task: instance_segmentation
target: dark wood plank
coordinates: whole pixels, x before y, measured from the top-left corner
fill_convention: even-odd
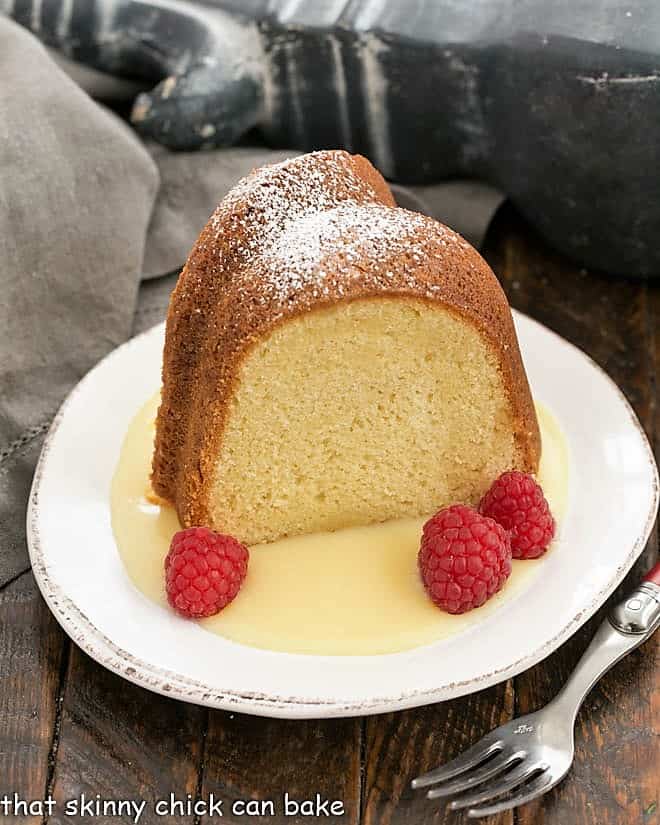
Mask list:
[[[68,816],[64,803],[85,794],[91,800],[98,794],[105,800],[146,800],[147,804],[139,825],[193,823],[195,817],[185,814],[166,817],[157,816],[154,807],[158,799],[168,799],[171,791],[184,801],[188,794],[195,800],[201,763],[201,742],[206,710],[151,693],[118,677],[94,662],[73,646],[66,680],[54,774],[53,794],[58,804],[57,811],[50,819],[51,825],[88,821],[87,817]],[[107,817],[90,821],[113,822]]]
[[[651,385],[652,361],[648,306],[648,289],[643,284],[590,272],[573,264],[547,247],[534,231],[517,214],[509,204],[499,212],[487,236],[483,252],[499,278],[512,306],[538,320],[588,353],[620,385],[648,430],[653,391]]]
[[[366,723],[366,753],[363,825],[431,825],[465,825],[468,821],[466,815],[448,811],[444,803],[428,801],[422,791],[412,792],[409,782],[415,777],[449,760],[477,741],[486,733],[511,718],[513,710],[513,690],[510,681],[462,698],[419,709],[369,718]],[[512,812],[506,812],[491,819],[488,825],[510,825],[513,821]]]
[[[657,410],[657,363],[653,363],[654,331],[660,327],[649,301],[658,302],[645,285],[620,279],[615,280],[578,268],[547,248],[510,207],[504,207],[489,237],[486,253],[503,284],[513,306],[533,316],[588,352],[624,390],[650,436],[654,436],[653,410]],[[653,704],[659,694],[658,643],[655,639],[625,659],[596,686],[581,709],[576,730],[576,760],[570,775],[556,790],[515,813],[519,825],[563,825],[568,822],[583,825],[610,823],[626,825],[657,821],[658,784],[657,777],[657,708]],[[559,690],[589,642],[605,612],[605,608],[554,655],[515,679],[516,713],[524,713],[540,707]],[[658,553],[655,536],[619,592],[633,585]]]
[[[658,641],[654,638],[642,648],[629,655],[598,683],[587,698],[579,714],[576,727],[576,757],[571,773],[559,787],[540,800],[520,809],[517,820],[520,825],[558,825],[573,821],[577,825],[637,825],[657,822],[658,786],[657,759],[658,716],[657,699],[660,686],[658,678]],[[598,621],[594,620],[549,659],[519,677],[516,682],[516,696],[520,713],[536,708],[552,697],[565,680],[596,629]]]
[[[43,800],[48,783],[50,753],[57,712],[60,675],[64,645],[64,635],[41,598],[31,572],[27,572],[3,588],[0,595],[0,795],[16,793],[21,800]],[[41,817],[37,815],[12,821],[41,823]],[[1,813],[0,820],[5,821]]]
[[[284,815],[283,796],[286,791],[290,798],[298,801],[315,799],[317,792],[323,799],[343,802],[344,815],[331,817],[328,821],[351,825],[359,822],[360,786],[361,719],[306,721],[267,719],[215,711],[210,714],[205,746],[204,768],[201,798],[208,799],[211,793],[226,800],[224,823],[239,823],[247,821],[256,825],[297,825],[326,819],[298,814]],[[275,815],[240,816],[231,812],[235,800],[273,800]],[[214,819],[202,816],[202,825],[209,825]]]

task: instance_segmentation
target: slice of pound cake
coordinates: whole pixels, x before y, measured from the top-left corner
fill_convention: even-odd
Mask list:
[[[175,505],[183,525],[204,525],[252,544],[286,536],[427,514],[455,501],[475,503],[503,470],[537,471],[540,452],[539,430],[508,304],[491,268],[463,238],[431,218],[396,207],[386,182],[364,158],[339,151],[322,151],[257,170],[243,180],[223,199],[195,244],[171,298],[164,351],[162,401],[158,415],[153,470],[154,491]]]

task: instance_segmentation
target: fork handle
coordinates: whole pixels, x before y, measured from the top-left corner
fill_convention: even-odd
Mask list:
[[[660,562],[658,562],[635,589],[621,602],[614,606],[600,627],[565,685],[551,703],[561,706],[564,712],[573,722],[585,697],[603,674],[628,653],[648,639],[655,631],[660,623]]]

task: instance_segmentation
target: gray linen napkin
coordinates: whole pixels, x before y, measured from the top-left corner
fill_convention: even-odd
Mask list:
[[[31,478],[44,435],[57,408],[73,385],[104,355],[133,334],[163,319],[176,271],[218,201],[239,178],[258,165],[290,156],[293,152],[241,147],[206,153],[173,154],[157,146],[145,146],[119,117],[92,99],[66,72],[74,71],[77,81],[106,100],[119,99],[134,91],[128,84],[74,69],[58,58],[57,62],[29,32],[0,16],[0,361],[0,588],[28,568],[24,526],[26,504]],[[478,244],[502,195],[481,184],[454,183],[406,190],[397,186],[396,197],[402,205],[435,215]]]

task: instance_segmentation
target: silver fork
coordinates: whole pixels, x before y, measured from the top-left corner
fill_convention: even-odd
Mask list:
[[[614,607],[599,628],[566,684],[556,697],[542,709],[504,724],[485,736],[475,745],[445,765],[413,780],[412,787],[416,789],[434,786],[426,795],[431,799],[455,797],[448,806],[453,810],[468,808],[467,817],[476,818],[492,815],[528,802],[545,793],[560,782],[569,770],[574,758],[574,725],[577,713],[584,699],[598,679],[618,661],[651,636],[660,623],[660,561],[625,600]]]

